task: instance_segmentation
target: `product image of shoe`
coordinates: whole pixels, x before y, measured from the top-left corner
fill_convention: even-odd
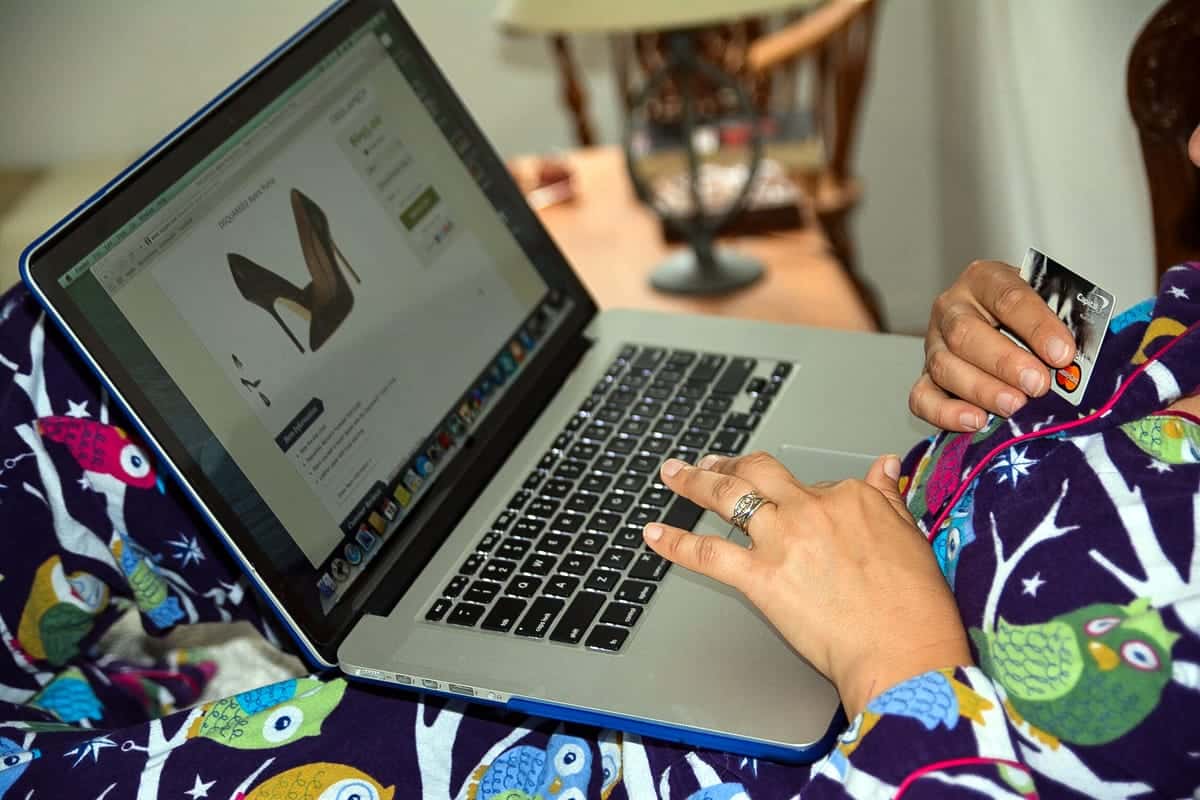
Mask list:
[[[290,193],[292,210],[306,267],[311,277],[310,282],[302,288],[273,272],[236,253],[228,253],[227,258],[234,282],[243,297],[272,316],[301,353],[306,352],[298,338],[282,319],[276,307],[277,301],[282,303],[308,322],[309,349],[316,351],[330,338],[352,310],[355,301],[349,283],[342,273],[343,266],[357,284],[362,282],[332,239],[327,216],[317,204],[294,187]]]

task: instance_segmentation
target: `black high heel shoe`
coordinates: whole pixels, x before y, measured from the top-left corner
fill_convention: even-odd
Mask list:
[[[314,352],[333,334],[350,312],[354,303],[353,293],[341,270],[343,266],[358,284],[362,281],[332,240],[327,216],[317,204],[294,187],[289,194],[305,263],[312,277],[309,289],[312,317],[309,332],[309,346]]]
[[[306,352],[300,342],[283,320],[275,307],[276,300],[289,303],[298,314],[310,321],[310,329],[312,316],[308,287],[301,289],[275,273],[258,265],[238,253],[228,253],[227,258],[233,279],[244,299],[263,309],[274,318],[301,353]]]

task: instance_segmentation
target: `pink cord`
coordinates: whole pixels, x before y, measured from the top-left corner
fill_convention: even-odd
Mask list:
[[[1006,441],[992,449],[969,473],[936,519],[926,536],[927,540],[932,541],[947,516],[972,482],[984,469],[989,461],[1004,450],[1017,444],[1032,439],[1046,436],[1081,426],[1100,418],[1109,413],[1135,379],[1149,367],[1189,334],[1200,326],[1200,322],[1196,322],[1174,338],[1138,367],[1117,389],[1105,404],[1090,414],[1077,420],[1062,423],[1037,431],[1030,432]]]
[[[1027,766],[1013,760],[978,757],[966,757],[964,758],[946,760],[927,765],[909,774],[901,784],[892,799],[895,800],[901,797],[910,786],[926,774],[934,771],[964,766],[995,765],[1004,765],[1018,769],[1029,775],[1030,771]]]

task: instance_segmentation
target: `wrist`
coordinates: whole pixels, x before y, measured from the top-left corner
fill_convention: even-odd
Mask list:
[[[973,661],[965,636],[920,646],[909,647],[890,653],[875,652],[855,660],[855,664],[834,679],[847,715],[851,719],[861,713],[873,699],[889,689],[909,679],[930,671],[972,665]]]

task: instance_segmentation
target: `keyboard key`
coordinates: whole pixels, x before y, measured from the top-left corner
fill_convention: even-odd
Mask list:
[[[670,399],[672,395],[672,388],[653,386],[646,389],[645,396],[653,400],[661,401],[665,401]]]
[[[544,536],[538,541],[536,549],[540,552],[549,553],[556,555],[562,554],[570,545],[572,541],[571,537],[566,535],[561,534],[549,533]]]
[[[649,455],[638,455],[630,459],[628,467],[630,471],[641,473],[657,473],[661,464],[661,461]]]
[[[782,382],[790,373],[792,368],[792,364],[787,362],[780,362],[773,371],[771,377],[771,381],[775,383]]]
[[[520,568],[522,572],[538,576],[547,576],[554,570],[557,559],[552,555],[538,553],[534,553],[527,558]]]
[[[661,520],[666,525],[675,527],[685,530],[691,530],[703,513],[703,509],[684,497],[676,497]]]
[[[566,510],[585,514],[589,513],[593,510],[600,499],[598,495],[581,492],[577,492],[570,497],[565,506]]]
[[[492,551],[501,539],[503,534],[493,531],[486,534],[477,546],[476,550],[483,552],[488,552]]]
[[[620,573],[609,570],[600,569],[596,569],[592,571],[584,585],[586,589],[603,592],[608,592],[615,588],[620,579]]]
[[[486,604],[492,601],[501,590],[501,585],[494,582],[482,580],[476,580],[464,596],[464,600],[477,603]]]
[[[641,606],[617,602],[613,602],[608,604],[600,618],[599,623],[617,625],[624,627],[632,627],[640,616],[643,610]]]
[[[446,619],[447,623],[468,627],[473,627],[479,620],[485,610],[484,606],[472,603],[461,602],[456,604]]]
[[[509,502],[508,508],[514,511],[518,511],[532,498],[532,493],[528,490],[523,489],[517,492]]]
[[[672,418],[659,420],[654,427],[654,432],[666,436],[673,436],[679,433],[683,429],[684,423],[682,419],[673,419]]]
[[[757,414],[734,412],[727,416],[725,422],[725,427],[740,430],[753,430],[762,418]]]
[[[574,415],[568,422],[565,429],[568,432],[575,432],[585,423],[585,417],[578,415]]]
[[[425,615],[425,619],[431,621],[437,621],[441,620],[452,605],[452,601],[444,597],[436,600]]]
[[[547,452],[539,462],[538,467],[541,470],[548,470],[553,467],[553,466],[558,459],[558,454],[551,452]]]
[[[656,380],[659,381],[673,384],[682,381],[684,377],[684,373],[679,370],[668,368],[662,368],[655,376]]]
[[[500,558],[515,561],[521,559],[530,550],[530,541],[522,539],[510,538],[502,542],[496,552],[496,556]]]
[[[637,444],[637,440],[633,438],[619,436],[610,440],[606,445],[606,452],[620,456],[626,456],[633,452],[636,448]]]
[[[709,432],[698,430],[691,430],[680,436],[680,444],[689,448],[700,449],[706,448],[710,437]]]
[[[662,411],[663,403],[651,398],[644,398],[634,408],[632,413],[642,419],[650,419],[657,418]]]
[[[677,389],[678,397],[684,400],[697,401],[705,397],[708,392],[707,382],[692,382],[690,381]]]
[[[568,451],[568,457],[574,460],[586,461],[594,458],[599,451],[598,445],[586,443],[578,443]]]
[[[695,410],[694,404],[690,402],[677,401],[666,406],[665,413],[672,417],[689,417]]]
[[[478,553],[473,553],[465,560],[460,568],[459,572],[465,575],[473,575],[479,568],[485,560],[485,556]]]
[[[649,378],[646,373],[638,371],[633,371],[623,377],[621,381],[621,386],[622,390],[632,393],[645,386],[649,383]]]
[[[594,562],[593,558],[584,554],[572,553],[563,558],[560,568],[563,573],[577,576],[581,576],[587,573],[591,568]]]
[[[617,479],[615,488],[624,492],[635,493],[640,491],[647,483],[649,476],[641,473],[625,473]]]
[[[728,410],[732,404],[732,397],[728,395],[724,395],[714,394],[704,400],[702,407],[704,411],[720,413]]]
[[[572,481],[577,479],[586,472],[586,464],[580,462],[568,460],[559,465],[554,472],[555,476],[562,479]]]
[[[735,454],[739,453],[743,448],[748,438],[747,434],[743,431],[732,429],[728,429],[722,431],[716,435],[709,448],[717,453]]]
[[[700,451],[694,448],[688,447],[678,447],[669,455],[672,457],[690,464],[695,464],[699,459],[700,455]]]
[[[755,414],[761,414],[766,412],[769,407],[771,398],[765,394],[758,397],[751,406],[751,412]]]
[[[561,452],[567,448],[570,444],[572,437],[564,433],[558,435],[552,444],[552,450]]]
[[[701,413],[694,416],[691,421],[691,428],[694,430],[711,431],[716,429],[720,423],[720,419],[716,414]]]
[[[561,501],[551,498],[543,497],[539,497],[528,504],[525,510],[525,514],[530,516],[544,519],[548,519],[554,515],[558,510]]]
[[[544,477],[543,473],[539,472],[532,472],[527,478],[523,484],[523,489],[536,490],[542,481]]]
[[[718,371],[723,367],[726,360],[725,356],[709,354],[702,355],[691,373],[689,379],[693,381],[704,381],[709,382],[715,379]]]
[[[655,584],[634,580],[625,580],[618,588],[616,596],[617,600],[640,604],[644,604],[650,600],[656,589]]]
[[[623,407],[607,405],[595,413],[597,419],[610,424],[615,424],[621,421],[625,415],[625,410]]]
[[[612,539],[612,544],[623,547],[630,548],[636,548],[643,544],[644,540],[642,532],[645,525],[640,525],[635,527],[627,526],[616,532]]]
[[[600,423],[594,423],[586,427],[582,434],[581,438],[585,441],[597,443],[603,443],[613,432],[613,428],[608,425]]]
[[[644,492],[640,498],[640,504],[660,508],[666,506],[669,501],[674,497],[674,493],[664,488],[654,488],[652,487]]]
[[[588,628],[599,612],[604,604],[604,596],[590,592],[582,592],[573,599],[550,636],[551,640],[564,643],[575,644],[581,641]]]
[[[768,382],[767,379],[760,377],[756,377],[751,379],[746,388],[747,392],[752,395],[756,395],[762,392]]]
[[[684,367],[688,366],[694,362],[697,355],[693,352],[685,350],[673,350],[667,359],[667,364],[678,367]]]
[[[501,582],[508,578],[516,568],[516,563],[513,561],[498,559],[490,559],[480,574],[480,578]]]
[[[547,595],[558,597],[567,597],[573,595],[578,588],[580,582],[578,577],[559,574],[548,580],[544,592]]]
[[[611,477],[604,475],[594,474],[590,474],[585,476],[579,485],[581,490],[595,494],[603,493],[608,489],[612,481]]]
[[[586,533],[577,537],[573,544],[572,549],[578,552],[589,554],[597,554],[602,550],[606,542],[605,536],[595,533]]]
[[[551,529],[556,532],[571,534],[578,532],[583,526],[586,519],[583,515],[571,513],[562,513],[557,516],[551,525]]]
[[[538,598],[533,602],[528,611],[515,630],[516,635],[533,638],[542,638],[546,634],[554,620],[565,605],[565,600],[543,596]]]
[[[637,526],[639,529],[649,522],[657,521],[661,515],[661,509],[639,506],[631,510],[626,518],[626,526]]]
[[[620,386],[618,391],[610,393],[607,399],[608,404],[615,407],[626,408],[634,402],[637,398],[636,390],[638,386],[623,382]]]
[[[442,593],[444,597],[455,598],[459,596],[469,583],[469,578],[463,575],[457,575],[447,584]]]
[[[644,347],[630,365],[632,369],[653,369],[663,362],[666,357],[666,349],[657,347]]]
[[[622,433],[632,436],[639,436],[645,433],[648,427],[648,423],[640,419],[629,419],[620,425],[618,430]]]
[[[636,499],[634,495],[614,493],[604,497],[602,504],[602,509],[606,511],[623,514],[629,510],[634,504]]]
[[[602,555],[599,562],[599,566],[618,571],[624,570],[632,561],[635,555],[633,551],[619,547],[609,547]]]
[[[506,510],[497,517],[492,526],[492,530],[502,532],[506,530],[518,516],[515,512]]]
[[[542,582],[539,578],[523,575],[518,575],[511,580],[505,590],[506,595],[528,598],[534,596],[540,588]]]
[[[544,519],[540,519],[529,517],[520,520],[513,528],[511,536],[527,539],[532,539],[537,537],[545,528],[547,523]]]
[[[757,365],[757,361],[752,358],[733,358],[712,389],[713,393],[718,394],[736,395],[740,392]]]
[[[636,346],[629,344],[623,346],[618,355],[617,359],[622,362],[628,362],[635,356],[638,350]]]
[[[501,632],[506,632],[511,629],[527,605],[526,601],[513,597],[504,597],[497,601],[492,610],[481,624],[482,629]]]
[[[622,628],[605,625],[597,625],[588,637],[585,644],[587,648],[609,652],[618,652],[628,637],[629,632],[628,628]]]
[[[605,512],[601,512],[593,515],[587,524],[587,530],[599,533],[612,533],[620,523],[621,518],[617,515]]]
[[[768,381],[759,394],[764,397],[772,397],[777,394],[781,385],[780,383],[772,381]]]
[[[542,490],[542,496],[557,499],[565,498],[574,488],[574,485],[571,481],[558,478],[547,481]]]
[[[604,455],[597,459],[592,467],[598,472],[606,474],[615,474],[620,472],[624,466],[625,458],[618,455]]]
[[[658,581],[662,579],[672,564],[655,553],[643,551],[638,556],[633,566],[629,572],[629,577],[642,580]]]

